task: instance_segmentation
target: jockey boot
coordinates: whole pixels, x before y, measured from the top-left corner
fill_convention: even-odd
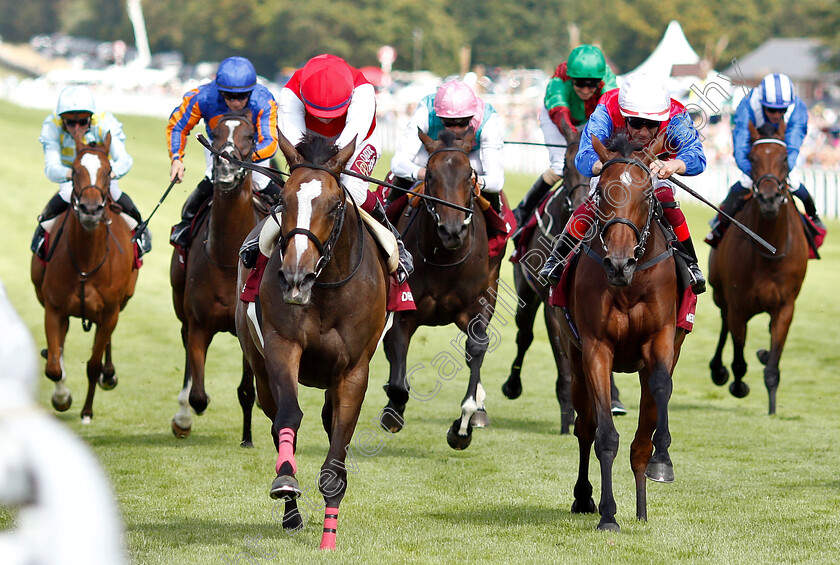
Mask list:
[[[499,192],[494,193],[483,191],[481,194],[489,203],[494,211],[501,216],[502,212],[501,193]]]
[[[127,214],[133,219],[138,222],[133,238],[138,244],[140,257],[150,251],[152,246],[151,232],[149,230],[147,225],[142,220],[141,214],[127,193],[123,192],[119,199],[116,202],[123,210]]]
[[[66,202],[56,193],[47,204],[37,219],[38,223],[31,244],[31,249],[33,253],[41,259],[45,261],[47,251],[43,245],[45,240],[46,232],[41,223],[53,219],[68,208],[69,204]]]
[[[810,194],[804,186],[805,185],[800,184],[799,188],[792,193],[802,201],[806,214],[816,226],[824,230],[827,229],[819,217],[816,208],[814,201]]]
[[[548,281],[551,286],[556,286],[567,263],[566,259],[571,253],[577,243],[570,235],[564,232],[557,241],[545,264],[539,273],[540,277]]]
[[[189,195],[182,209],[180,222],[172,227],[170,238],[172,245],[184,249],[188,248],[190,241],[190,227],[193,219],[203,203],[207,200],[212,197],[213,187],[212,181],[205,177],[197,186],[195,190]]]
[[[272,180],[268,183],[264,189],[256,191],[262,201],[271,208],[272,208],[278,204],[283,191],[283,187]]]
[[[397,270],[397,275],[400,283],[404,282],[414,270],[412,257],[405,247],[400,233],[388,219],[382,203],[376,200],[372,209],[369,213],[376,220],[391,231],[395,237],[398,245],[399,261],[400,264]]]
[[[523,198],[519,204],[513,211],[518,226],[524,226],[530,216],[553,185],[545,181],[542,174],[536,181]]]
[[[706,290],[706,281],[702,272],[699,267],[696,252],[690,237],[679,243],[685,252],[691,259],[687,264],[690,278],[690,284],[693,292],[697,295],[704,293]]]
[[[401,177],[393,176],[390,183],[403,189],[410,190],[414,183],[409,179]],[[402,190],[391,188],[388,193],[386,199],[388,203],[393,202],[406,193]]]
[[[732,218],[743,207],[743,197],[749,190],[743,187],[739,180],[731,187],[729,192],[720,206],[720,209]],[[704,241],[712,247],[716,248],[723,236],[731,221],[722,214],[718,214],[709,223],[711,230],[709,234],[705,237]]]

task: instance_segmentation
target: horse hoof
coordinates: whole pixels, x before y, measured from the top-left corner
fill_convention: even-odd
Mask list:
[[[106,378],[105,376],[101,374],[98,380],[98,383],[101,389],[108,391],[114,389],[118,383],[118,379],[116,375],[112,375],[110,378]]]
[[[68,394],[64,401],[59,401],[55,395],[52,396],[51,401],[54,408],[56,410],[59,412],[64,412],[68,410],[71,406],[72,402],[72,395]]]
[[[596,512],[596,506],[593,498],[590,497],[588,501],[574,500],[571,508],[571,512],[575,514],[591,514]]]
[[[471,440],[472,426],[467,426],[467,436],[460,436],[457,432],[460,428],[460,419],[456,419],[448,430],[447,433],[447,442],[450,447],[455,450],[463,450],[469,447]]]
[[[758,360],[764,365],[766,365],[769,359],[769,351],[765,349],[759,349],[756,353]]]
[[[521,384],[517,387],[510,385],[508,379],[502,386],[502,391],[505,397],[512,400],[519,398],[521,395],[523,390]]]
[[[174,418],[171,422],[171,428],[173,433],[176,438],[184,438],[188,437],[191,431],[190,427],[181,428],[176,422]]]
[[[729,389],[731,394],[737,398],[743,398],[747,396],[750,391],[749,386],[745,382],[741,381],[736,381],[731,383]]]
[[[652,481],[664,483],[671,483],[675,480],[673,468],[673,464],[667,463],[652,462],[647,465],[645,472],[645,476]]]
[[[85,414],[81,415],[81,423],[84,425],[88,425],[92,423],[92,416],[90,415],[83,415]]]
[[[614,416],[623,416],[627,414],[627,410],[623,404],[620,400],[613,400],[611,404],[611,411]]]
[[[380,417],[380,425],[387,431],[393,434],[397,433],[403,429],[405,422],[402,416],[405,410],[405,405],[400,407],[395,405],[390,401],[383,410]]]
[[[245,440],[240,443],[240,447],[245,448],[253,448],[254,446],[251,440]]]
[[[298,482],[294,476],[290,475],[282,475],[278,474],[271,486],[269,494],[272,499],[277,499],[292,500],[298,498],[301,494],[301,490]]]
[[[727,369],[722,365],[716,368],[711,367],[711,378],[714,384],[718,386],[722,386],[728,381],[729,377],[729,373]]]
[[[607,522],[602,518],[597,527],[598,531],[620,532],[620,526],[615,522]]]
[[[485,409],[478,409],[477,412],[472,415],[470,421],[471,427],[480,428],[485,428],[490,425],[489,418],[487,414]]]

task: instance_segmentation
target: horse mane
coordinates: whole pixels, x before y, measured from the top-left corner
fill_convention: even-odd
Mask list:
[[[306,132],[300,143],[296,144],[296,149],[307,162],[314,164],[323,164],[338,153],[339,148],[327,138],[312,132]]]
[[[438,140],[444,143],[444,147],[452,147],[457,138],[456,137],[455,133],[446,129],[444,129],[439,132]]]
[[[604,145],[609,151],[618,152],[624,157],[629,157],[635,152],[639,151],[643,148],[642,144],[632,140],[627,130],[625,129],[619,129],[606,141]]]

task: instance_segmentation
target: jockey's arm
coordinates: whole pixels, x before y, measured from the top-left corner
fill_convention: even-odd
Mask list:
[[[60,183],[70,180],[72,173],[72,169],[61,162],[60,130],[55,124],[52,119],[53,115],[49,115],[45,120],[43,124],[41,134],[39,139],[43,147],[45,162],[45,166],[44,171],[46,176],[51,182]]]
[[[600,172],[600,168],[593,170],[596,163],[600,164],[599,158],[592,145],[591,136],[595,135],[599,140],[603,141],[607,139],[612,135],[613,127],[612,120],[603,104],[599,104],[585,126],[581,135],[578,152],[575,158],[575,165],[579,172],[586,177],[590,177]]]
[[[498,114],[494,113],[482,126],[479,151],[482,168],[482,173],[479,177],[482,191],[490,193],[498,193],[502,190],[504,183],[503,148],[504,142],[504,133],[501,118]]]
[[[112,169],[112,178],[118,179],[124,176],[131,168],[133,164],[133,158],[127,152],[125,145],[125,141],[126,137],[123,131],[121,123],[109,111],[103,115],[104,116],[100,125],[101,130],[100,134],[103,138],[109,133],[111,134],[110,155],[110,161]]]
[[[280,92],[278,104],[278,114],[280,131],[292,145],[297,145],[303,138],[306,131],[305,116],[305,108],[302,101],[297,97],[291,89],[284,87]]]
[[[675,160],[665,161],[666,167],[659,172],[659,178],[667,178],[674,173],[684,174],[688,176],[695,176],[703,172],[706,167],[706,157],[697,131],[690,117],[686,111],[671,118],[670,122],[667,128],[667,147],[676,152]]]
[[[170,180],[181,183],[185,170],[183,160],[187,137],[194,126],[201,120],[202,116],[198,100],[199,89],[193,89],[184,95],[181,105],[172,112],[166,129],[166,133],[169,155],[171,161]]]
[[[785,136],[785,141],[787,145],[789,171],[795,168],[802,144],[807,134],[807,124],[808,118],[807,109],[800,99],[796,98],[795,107],[786,125]]]
[[[254,154],[254,161],[262,161],[271,158],[277,151],[279,145],[277,133],[278,119],[278,110],[276,101],[270,96],[261,97],[259,104],[259,109],[254,124],[256,144]]]
[[[416,109],[403,132],[391,161],[390,167],[395,176],[415,180],[422,180],[426,168],[415,163],[415,159],[423,148],[422,143],[418,135],[418,127],[427,134],[429,127],[429,115],[427,107],[421,103]]]
[[[362,84],[354,89],[347,111],[345,125],[341,133],[336,140],[336,144],[339,148],[343,148],[356,138],[357,149],[363,141],[368,138],[368,134],[374,121],[376,112],[375,91],[372,84]]]
[[[741,171],[746,175],[750,175],[751,171],[751,164],[748,158],[751,148],[751,144],[749,126],[751,119],[749,107],[749,95],[742,100],[737,109],[733,119],[733,152],[736,164]]]

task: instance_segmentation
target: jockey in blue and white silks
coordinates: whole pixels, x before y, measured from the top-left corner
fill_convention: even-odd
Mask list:
[[[750,91],[739,104],[733,117],[733,146],[735,161],[742,174],[740,179],[730,189],[729,193],[721,205],[722,210],[731,216],[738,211],[743,197],[752,190],[753,182],[751,175],[752,167],[748,157],[753,146],[748,125],[753,124],[757,130],[765,126],[777,132],[781,122],[785,124],[785,142],[787,146],[788,164],[788,182],[793,192],[803,203],[807,215],[820,227],[825,228],[817,213],[814,201],[802,182],[802,176],[798,167],[801,161],[800,150],[807,133],[808,113],[806,105],[796,94],[792,81],[784,74],[774,73],[764,77],[759,86]],[[712,231],[706,238],[706,242],[716,248],[729,222],[719,214],[711,223]]]

